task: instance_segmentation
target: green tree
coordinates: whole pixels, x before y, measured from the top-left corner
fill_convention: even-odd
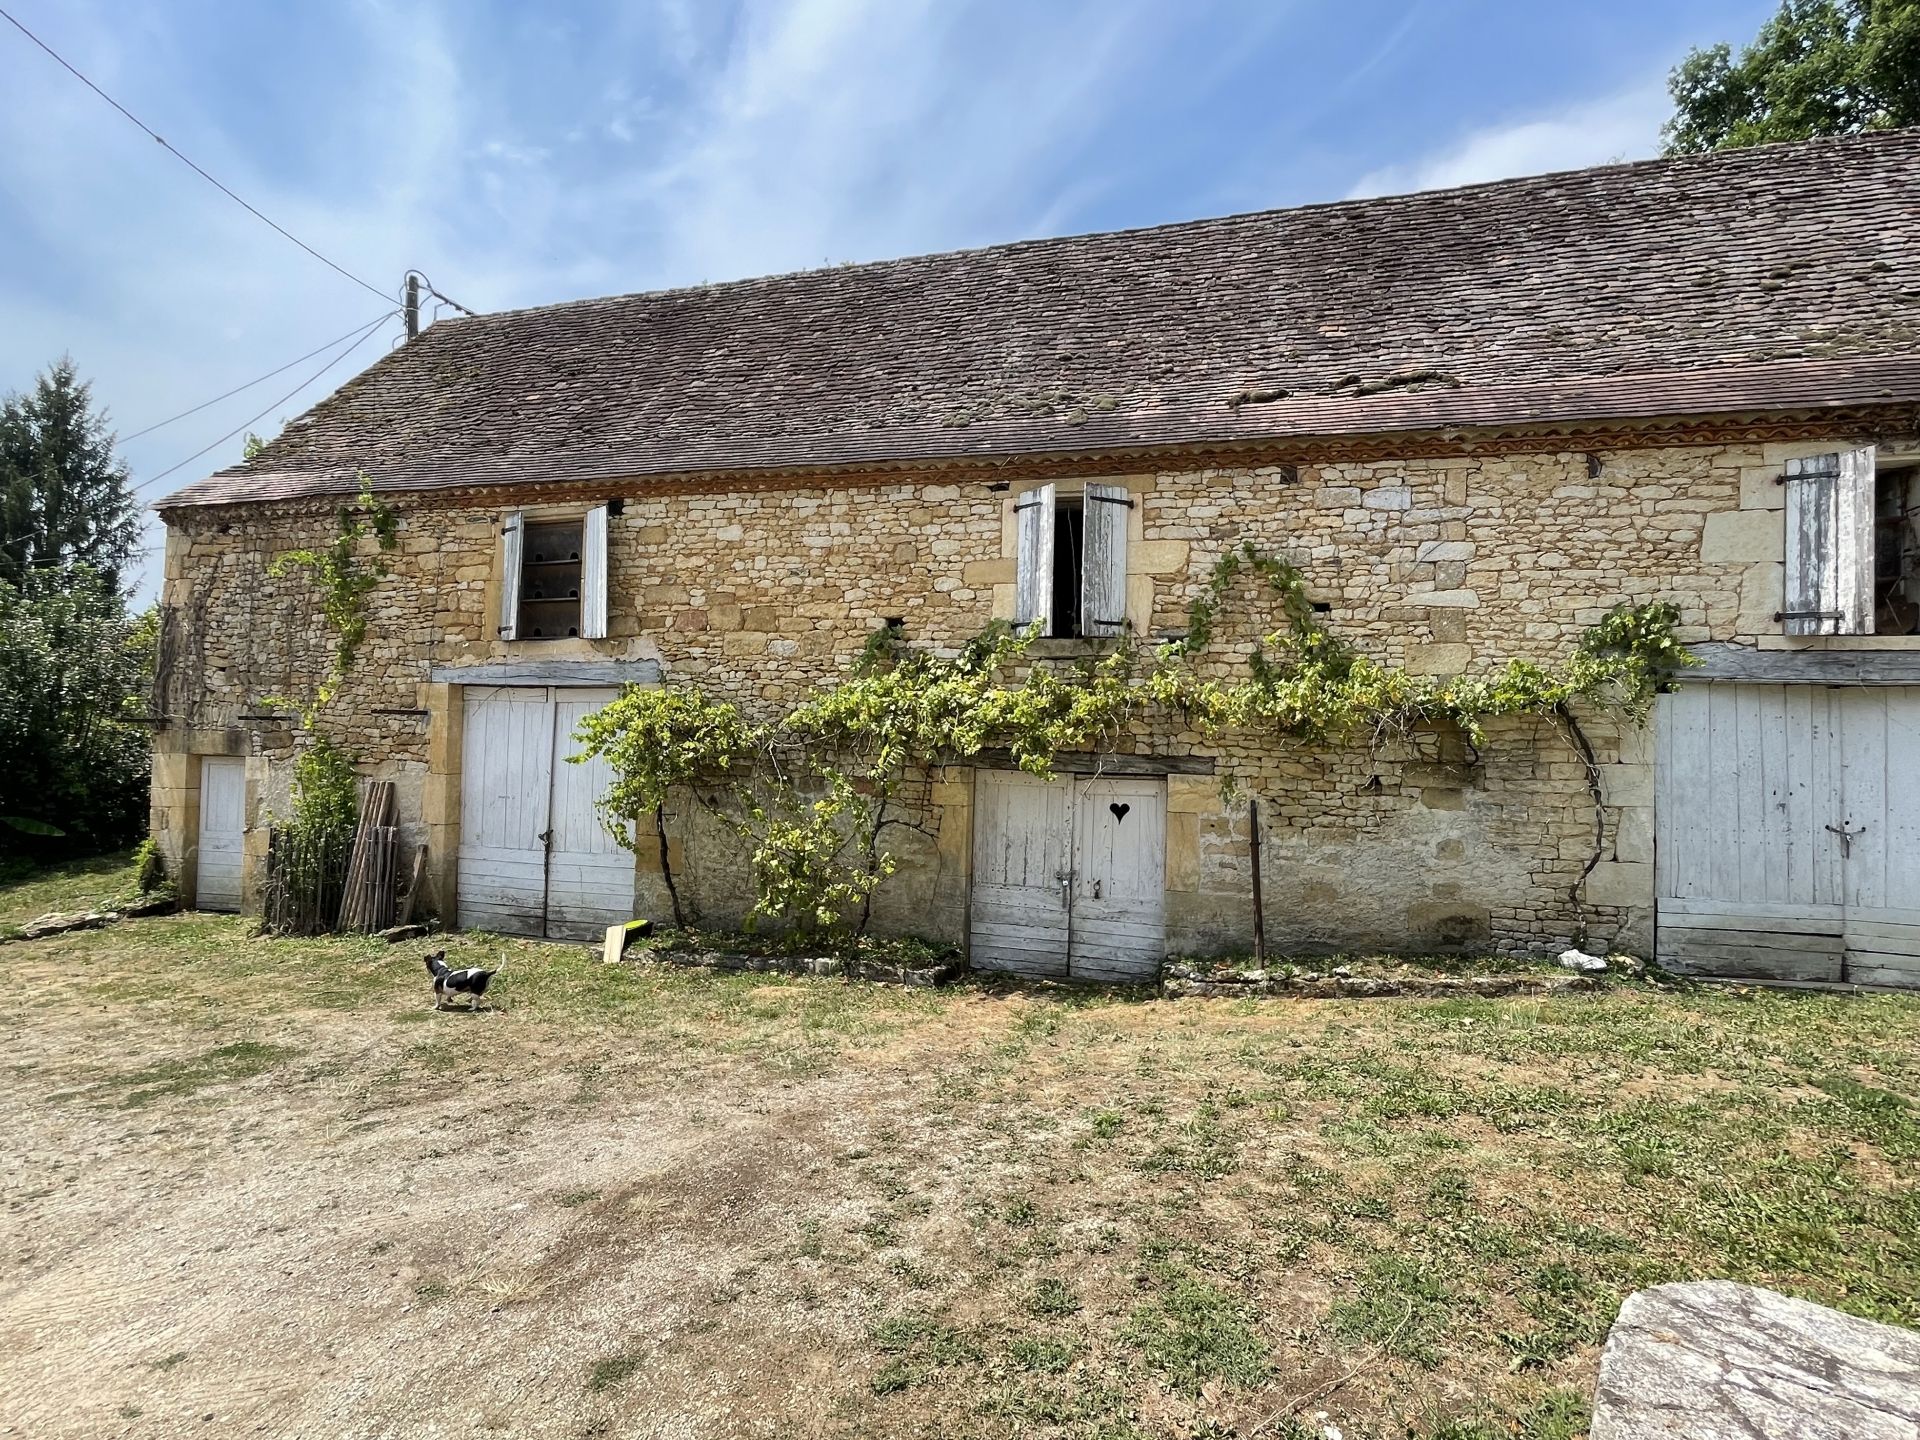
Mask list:
[[[15,823],[0,825],[0,855],[84,854],[132,841],[145,831],[150,737],[135,717],[144,712],[157,628],[152,610],[130,617],[114,583],[86,566],[29,573],[19,587],[0,582],[0,757],[0,815]]]
[[[1737,57],[1726,43],[1690,53],[1669,75],[1669,88],[1677,110],[1664,129],[1666,154],[1681,154],[1920,125],[1920,0],[1784,0],[1779,11]]]
[[[65,573],[74,565],[85,565],[117,593],[139,542],[140,528],[125,463],[118,458],[104,416],[93,407],[90,386],[79,378],[70,360],[63,358],[40,376],[29,392],[9,394],[0,404],[0,579],[17,587],[32,573]]]

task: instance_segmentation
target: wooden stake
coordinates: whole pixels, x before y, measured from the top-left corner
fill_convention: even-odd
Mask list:
[[[1258,804],[1257,800],[1250,800],[1254,957],[1257,964],[1264,964],[1266,950],[1264,924],[1261,839]]]
[[[397,924],[404,925],[411,922],[423,880],[428,847],[422,844],[416,850],[407,891],[400,904],[396,919]]]

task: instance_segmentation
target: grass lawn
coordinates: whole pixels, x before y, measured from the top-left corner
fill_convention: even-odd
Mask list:
[[[21,1434],[403,1433],[429,1416],[439,1435],[1319,1436],[1316,1411],[1359,1439],[1581,1436],[1601,1338],[1626,1293],[1665,1280],[1730,1275],[1885,1321],[1920,1321],[1920,998],[1661,992],[1637,986],[1551,1001],[1159,1001],[1145,995],[966,985],[946,993],[598,962],[591,951],[466,935],[449,939],[450,961],[504,965],[493,1010],[433,1014],[416,943],[251,940],[237,918],[184,915],[0,948],[0,1093],[12,1134],[0,1181],[0,1394],[26,1398]],[[17,891],[0,893],[0,919],[54,906]]]

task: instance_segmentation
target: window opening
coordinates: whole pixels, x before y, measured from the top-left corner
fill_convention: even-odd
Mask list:
[[[1083,618],[1081,613],[1084,524],[1084,507],[1080,499],[1063,499],[1056,504],[1052,588],[1052,634],[1058,637],[1077,638],[1083,634]]]
[[[1897,635],[1920,634],[1920,466],[1897,469],[1883,469],[1876,475],[1875,516],[1875,633]]]
[[[583,522],[578,521],[525,525],[524,534],[518,634],[522,639],[552,639],[579,636],[582,616],[581,598]]]

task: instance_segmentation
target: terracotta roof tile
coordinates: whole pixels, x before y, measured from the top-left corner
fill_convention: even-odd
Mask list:
[[[442,321],[316,405],[253,460],[170,496],[160,507],[344,491],[362,469],[383,489],[1043,454],[1423,428],[1920,400],[1920,129],[1617,166],[1455,189],[1012,245]]]

